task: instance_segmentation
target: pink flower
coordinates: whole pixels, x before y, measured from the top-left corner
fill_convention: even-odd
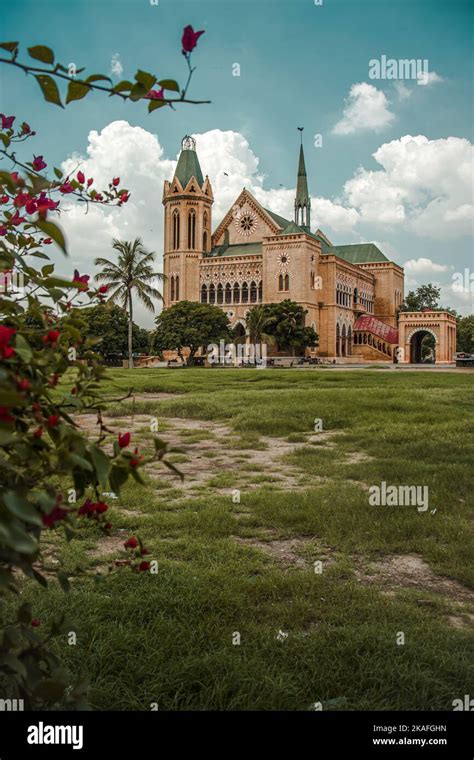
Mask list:
[[[125,191],[121,193],[119,197],[119,201],[118,205],[121,205],[129,200],[130,194]]]
[[[80,275],[78,270],[76,269],[74,270],[73,283],[81,284],[80,285],[82,290],[87,290],[90,277],[89,275]]]
[[[14,350],[8,344],[11,339],[16,332],[15,328],[11,328],[4,325],[0,325],[0,352],[4,358],[8,358],[13,354]]]
[[[53,242],[51,238],[46,238],[43,240],[43,244],[47,244],[48,245],[53,243],[51,242]]]
[[[29,197],[28,193],[24,193],[20,191],[16,196],[13,202],[13,203],[16,208],[20,208],[24,206],[30,199],[30,195]]]
[[[184,28],[182,38],[182,47],[184,53],[190,53],[196,46],[197,42],[199,38],[205,31],[203,30],[196,32],[194,31],[192,26],[189,25]]]
[[[8,203],[9,199],[8,195],[2,195],[0,198],[0,202],[1,204],[5,204]]]
[[[14,215],[10,218],[9,223],[14,226],[16,226],[26,221],[25,218],[20,216],[18,211],[16,211],[15,215]]]
[[[120,178],[118,177],[115,178],[114,177],[112,183],[114,187],[117,187],[120,183]]]
[[[87,181],[87,185],[89,188],[92,184],[94,180],[92,179],[94,178],[89,178]]]
[[[126,448],[129,444],[131,439],[131,435],[130,432],[126,432],[126,433],[122,435],[120,433],[118,437],[118,442],[119,446],[121,449]]]
[[[34,214],[37,210],[37,204],[35,200],[31,199],[26,205],[26,212],[29,214]]]
[[[6,235],[8,231],[6,227],[2,225],[1,227],[0,225],[0,236],[4,236]]]
[[[2,130],[11,129],[14,121],[16,117],[15,116],[11,116],[7,117],[3,114],[0,114],[1,122],[1,126]]]
[[[67,179],[60,187],[60,192],[64,194],[68,194],[74,192],[74,188],[73,188],[70,183]]]
[[[159,90],[152,90],[154,89],[149,90],[146,96],[144,96],[148,99],[155,100],[163,100],[164,98],[164,93],[163,88]]]
[[[84,184],[85,180],[85,176],[82,171],[78,171],[77,176],[77,180],[80,184]]]
[[[37,200],[37,208],[38,212],[41,217],[46,218],[48,210],[55,210],[59,205],[59,201],[55,202],[48,197],[45,192],[42,192]]]
[[[35,171],[40,171],[45,168],[46,168],[47,164],[44,162],[43,157],[42,155],[38,156],[34,156],[32,164]]]

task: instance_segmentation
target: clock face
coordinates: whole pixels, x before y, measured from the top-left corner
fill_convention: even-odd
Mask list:
[[[235,221],[235,226],[237,230],[241,235],[246,236],[250,236],[256,230],[257,226],[257,217],[253,212],[249,211],[243,211],[237,217]]]

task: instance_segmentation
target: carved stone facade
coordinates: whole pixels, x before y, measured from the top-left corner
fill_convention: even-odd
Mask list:
[[[163,199],[165,217],[164,240],[165,307],[169,307],[181,300],[199,301],[217,305],[227,313],[232,326],[242,332],[249,309],[260,303],[277,303],[289,298],[306,309],[305,323],[314,327],[319,337],[319,346],[307,353],[317,356],[357,361],[393,361],[403,354],[404,359],[414,356],[405,326],[409,321],[407,314],[402,315],[403,334],[398,338],[398,310],[404,299],[404,272],[400,266],[388,260],[374,244],[335,246],[321,230],[310,232],[310,203],[302,145],[300,151],[294,222],[286,219],[262,206],[248,190],[244,188],[212,234],[213,193],[209,177],[203,177],[193,138],[185,137],[173,180],[164,182]],[[437,361],[453,361],[455,348],[455,326],[446,318],[435,335],[438,342]]]

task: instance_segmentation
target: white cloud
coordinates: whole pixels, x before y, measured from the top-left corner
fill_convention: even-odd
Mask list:
[[[119,53],[112,54],[110,69],[110,74],[117,77],[121,76],[123,72],[123,66],[121,62]]]
[[[405,271],[416,276],[418,274],[429,274],[434,273],[447,272],[453,269],[453,267],[448,265],[439,264],[426,257],[420,257],[417,259],[411,259],[403,264]]]
[[[378,171],[370,171],[360,168],[352,179],[345,182],[344,197],[345,204],[357,209],[363,222],[408,226],[419,236],[449,239],[469,234],[472,230],[472,191],[471,187],[473,147],[467,139],[454,137],[432,140],[422,135],[414,136],[407,135],[381,146],[372,156],[382,168]]]
[[[371,130],[378,131],[391,124],[395,118],[393,113],[389,110],[389,102],[384,93],[371,84],[364,82],[352,85],[346,100],[342,118],[334,127],[332,131],[334,134],[343,135],[351,134],[355,132]]]
[[[429,86],[435,84],[440,83],[445,81],[445,79],[434,71],[428,71],[426,79],[427,79],[426,84],[423,86]]]
[[[403,229],[419,234],[454,239],[467,222],[467,213],[469,208],[470,146],[467,140],[452,138],[431,141],[422,136],[414,137],[406,136],[378,148],[374,157],[381,167],[379,171],[368,171],[362,168],[345,184],[342,199],[312,197],[312,230],[321,227],[330,237],[335,233],[352,234],[373,240],[377,238],[376,230],[396,229],[402,220]],[[177,160],[166,157],[157,136],[140,127],[133,127],[126,121],[114,121],[100,131],[90,131],[86,156],[72,155],[61,166],[66,173],[74,173],[80,168],[87,177],[94,177],[94,187],[101,189],[115,176],[121,176],[121,185],[132,193],[129,202],[120,208],[90,207],[87,215],[83,204],[66,204],[60,220],[70,245],[71,258],[60,262],[60,272],[69,275],[75,267],[82,273],[94,273],[93,261],[98,256],[115,257],[111,244],[113,238],[130,239],[140,236],[147,247],[157,253],[156,264],[158,270],[162,269],[163,225],[162,189],[164,180],[173,176]],[[293,219],[294,187],[265,188],[259,161],[245,137],[237,132],[216,130],[195,135],[202,170],[209,175],[214,190],[213,223],[215,228],[243,188],[247,187],[264,206],[289,219]],[[407,275],[426,280],[427,271],[420,271],[431,260],[421,258],[408,261]],[[153,317],[137,306],[137,320],[151,327]],[[380,249],[400,262],[400,255],[393,254],[387,243],[380,243]]]

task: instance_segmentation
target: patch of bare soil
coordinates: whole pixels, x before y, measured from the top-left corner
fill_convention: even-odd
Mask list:
[[[97,558],[107,556],[111,556],[118,557],[120,552],[124,547],[123,545],[124,541],[123,536],[104,536],[99,539],[97,546],[93,549],[87,551],[88,556],[92,558]]]
[[[356,576],[362,582],[368,584],[381,584],[385,589],[416,588],[422,592],[427,591],[444,596],[454,601],[474,603],[474,591],[455,580],[436,575],[428,564],[418,555],[412,554],[392,555],[376,562],[371,563],[369,570],[356,570]],[[420,604],[425,600],[420,599]]]
[[[266,485],[272,485],[280,490],[301,491],[308,487],[303,481],[302,473],[298,469],[284,463],[284,456],[316,440],[323,446],[330,446],[332,437],[340,434],[340,430],[308,435],[304,443],[291,443],[282,438],[262,436],[263,449],[245,449],[246,469],[241,471],[242,449],[233,448],[236,436],[229,426],[211,421],[167,417],[163,420],[166,428],[156,434],[171,446],[181,449],[189,458],[189,462],[180,462],[176,465],[185,477],[182,481],[171,471],[158,462],[147,465],[146,470],[152,479],[166,482],[187,495],[195,489],[204,489],[217,475],[226,476],[221,484],[212,485],[213,493],[231,496],[233,490],[250,491]],[[138,414],[124,418],[109,418],[104,414],[103,419],[105,426],[114,433],[129,431],[133,434],[142,435],[143,430],[150,422],[150,415]],[[92,439],[98,434],[97,417],[91,414],[77,416],[77,423]],[[321,483],[325,478],[314,475],[310,480]],[[146,394],[139,398],[148,399],[163,394]],[[202,440],[192,440],[194,434],[197,438],[200,433],[204,434]],[[268,484],[261,478],[269,475]],[[111,451],[111,444],[106,444],[105,449]],[[252,471],[252,465],[259,469]],[[215,456],[208,457],[209,452]]]
[[[281,566],[286,567],[294,566],[302,569],[307,569],[313,566],[312,561],[300,554],[309,544],[314,542],[314,539],[307,537],[296,537],[285,539],[274,539],[267,541],[251,538],[245,538],[238,536],[232,536],[233,540],[239,544],[249,546],[262,551],[273,559]],[[326,563],[331,561],[326,547],[322,553],[325,557],[318,557]]]

